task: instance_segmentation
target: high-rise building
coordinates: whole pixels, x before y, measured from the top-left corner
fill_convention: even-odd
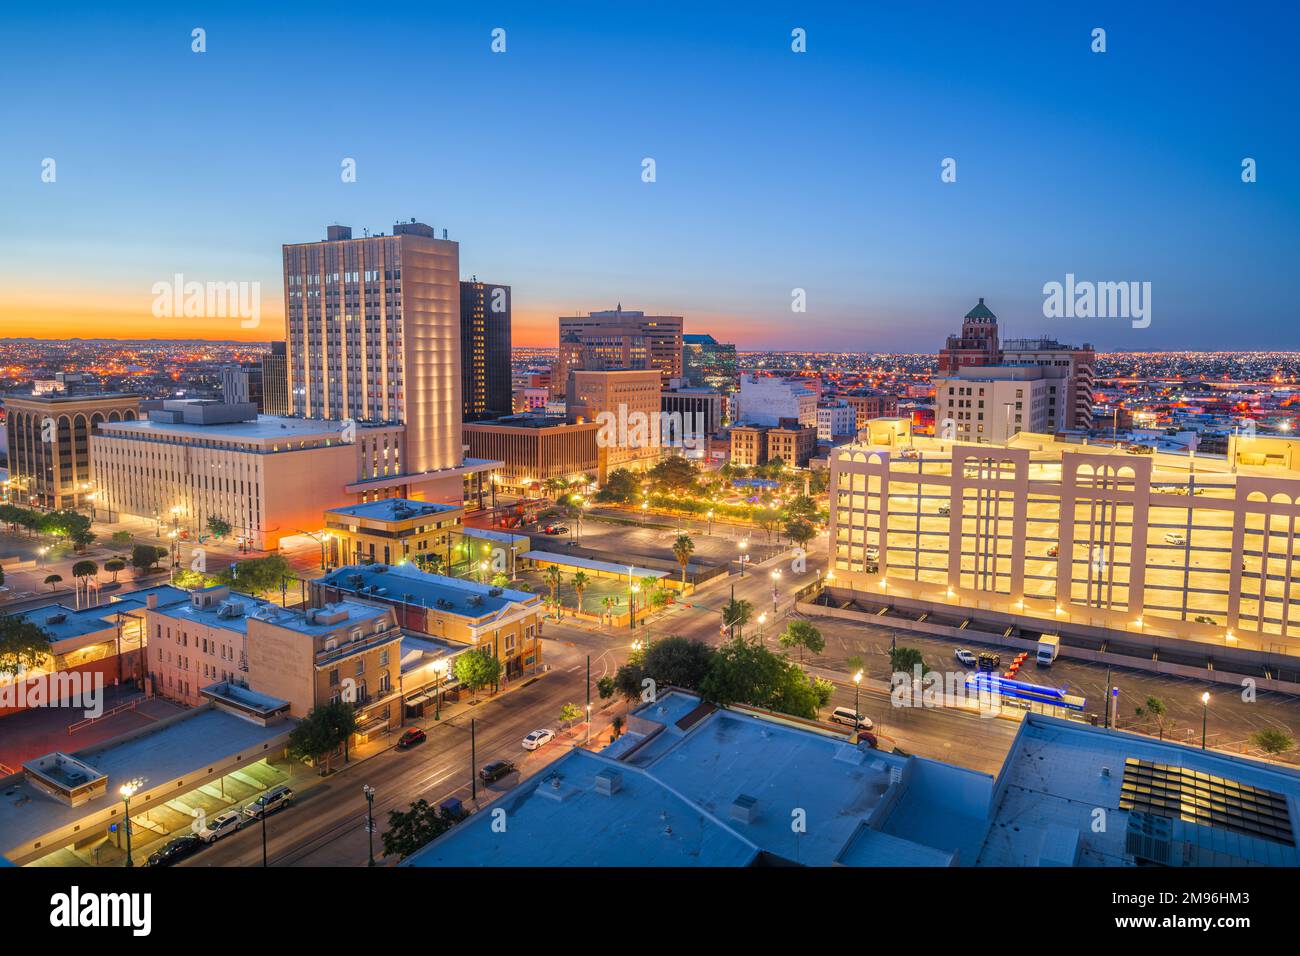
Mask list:
[[[738,387],[736,346],[720,343],[710,334],[683,334],[683,373],[688,385],[695,387],[709,387],[725,392],[733,391]]]
[[[291,413],[309,418],[371,422],[399,422],[407,426],[405,467],[412,475],[458,468],[462,463],[461,424],[461,320],[458,242],[436,238],[432,227],[413,221],[394,225],[393,234],[353,238],[350,226],[329,226],[325,241],[283,245],[288,379]]]
[[[229,366],[221,368],[222,384],[222,401],[227,404],[254,404],[259,413],[264,412],[264,387],[261,362]]]
[[[497,417],[512,411],[511,359],[511,287],[504,285],[481,282],[475,278],[460,283],[461,307],[461,349],[463,420],[468,421]]]
[[[261,371],[262,387],[262,410],[265,414],[275,416],[289,416],[286,355],[286,343],[282,341],[271,342],[271,350],[263,355]]]
[[[965,315],[960,336],[949,336],[945,347],[939,354],[938,375],[952,374],[962,367],[998,364],[1000,356],[998,337],[997,318],[980,297],[976,306]]]
[[[560,350],[552,386],[558,396],[567,386],[568,373],[575,370],[603,371],[656,369],[660,372],[663,386],[683,375],[683,316],[650,316],[640,311],[624,311],[619,303],[615,310],[593,312],[586,316],[563,316],[559,318],[559,334]]]

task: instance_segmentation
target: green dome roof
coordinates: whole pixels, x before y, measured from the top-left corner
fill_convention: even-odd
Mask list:
[[[966,314],[965,318],[970,319],[989,319],[996,320],[996,316],[985,306],[982,296],[978,301],[977,305]]]

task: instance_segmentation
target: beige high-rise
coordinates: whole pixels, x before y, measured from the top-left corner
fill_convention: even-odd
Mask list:
[[[406,473],[414,474],[456,468],[462,465],[459,243],[435,237],[432,227],[415,222],[395,224],[393,234],[353,238],[350,227],[330,226],[326,241],[283,245],[290,413],[324,419],[405,423]]]

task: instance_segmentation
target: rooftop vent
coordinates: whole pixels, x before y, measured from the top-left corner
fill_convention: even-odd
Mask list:
[[[494,597],[500,596],[503,592],[503,589],[499,587],[493,587],[489,589],[488,594],[489,596]]]
[[[59,624],[64,623],[67,619],[67,615],[64,613],[57,613],[49,616],[46,620],[46,624]]]
[[[745,823],[753,823],[757,818],[757,799],[751,795],[741,794],[736,797],[730,808],[731,819]]]
[[[607,768],[598,772],[595,776],[595,792],[608,796],[612,795],[621,789],[621,773],[611,768]]]

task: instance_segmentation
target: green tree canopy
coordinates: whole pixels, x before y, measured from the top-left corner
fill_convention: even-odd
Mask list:
[[[383,855],[404,858],[431,842],[464,818],[464,814],[456,815],[447,809],[431,805],[423,798],[411,804],[408,811],[390,810],[388,827],[382,835]]]
[[[18,615],[0,615],[0,672],[16,673],[21,669],[30,669],[38,667],[50,652],[49,636],[41,627]]]
[[[231,523],[218,516],[212,515],[207,518],[206,526],[209,533],[218,540],[223,539],[231,534],[232,528]]]
[[[477,693],[481,688],[498,684],[503,669],[500,660],[487,649],[463,652],[455,659],[454,672],[458,680],[477,697]]]
[[[798,647],[800,652],[800,661],[802,662],[805,650],[819,655],[825,648],[825,641],[818,628],[808,621],[800,619],[793,619],[787,625],[786,629],[780,636],[779,641],[783,647],[791,648]]]
[[[330,758],[337,749],[345,744],[356,730],[356,714],[351,704],[338,700],[312,709],[290,732],[288,747],[291,756],[300,760],[308,759],[316,762],[325,759],[325,772],[328,772]]]

